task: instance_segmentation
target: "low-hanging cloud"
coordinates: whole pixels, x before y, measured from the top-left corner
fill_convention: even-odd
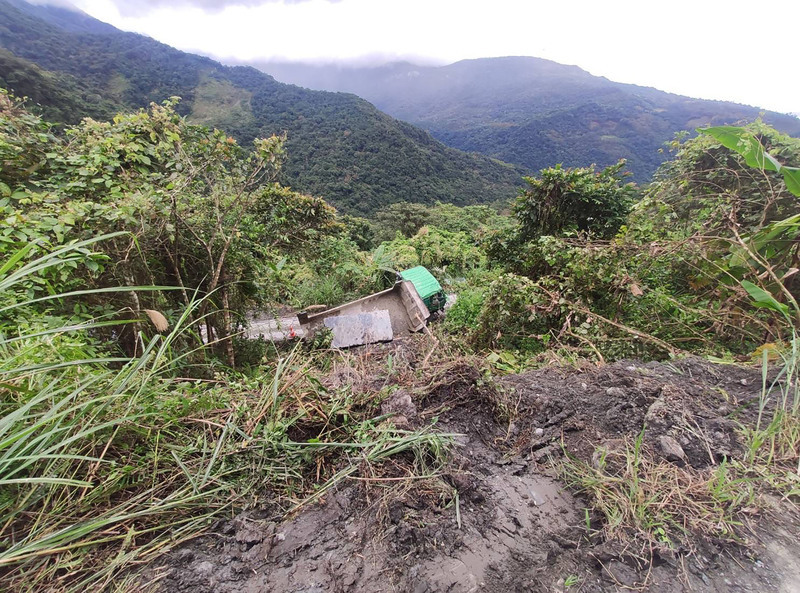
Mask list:
[[[78,11],[76,10],[80,10],[70,2],[66,0],[25,0],[30,4],[38,6],[51,6],[55,7]]]
[[[132,2],[128,0],[111,0],[122,16],[142,16],[157,9],[164,7],[173,8],[194,7],[210,13],[220,12],[226,8],[235,6],[244,7],[255,7],[267,4],[298,4],[308,2],[312,0],[139,0]],[[330,3],[337,3],[342,0],[324,0]]]
[[[715,3],[679,0],[659,4],[658,26],[653,26],[653,12],[640,0],[613,0],[614,10],[598,0],[563,0],[556,2],[509,0],[289,0],[69,0],[84,11],[123,30],[145,34],[180,49],[200,53],[227,61],[248,62],[262,61],[347,62],[377,55],[407,59],[424,58],[441,63],[470,58],[516,55],[541,57],[567,64],[576,64],[593,74],[691,96],[732,100],[776,110],[798,112],[796,80],[786,75],[785,60],[764,60],[762,54],[739,52],[734,60],[714,62],[713,77],[699,55],[715,55],[719,50],[719,38],[712,35],[693,36],[691,45],[674,45],[675,31],[693,30],[685,15],[692,14],[691,23],[713,23],[716,30],[741,30],[741,17],[751,6],[752,0],[729,0],[721,13]],[[773,0],[786,18],[770,21],[770,55],[793,55],[796,24],[800,19],[799,0]]]

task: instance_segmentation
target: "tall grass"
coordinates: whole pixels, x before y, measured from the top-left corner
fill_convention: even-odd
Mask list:
[[[52,313],[66,297],[73,299],[104,291],[76,291],[31,298],[23,289],[33,276],[68,262],[80,262],[97,238],[32,259],[29,247],[18,252],[0,267],[0,320],[5,330],[0,336],[0,590],[104,590],[126,570],[151,560],[178,543],[201,533],[215,517],[230,515],[236,507],[267,501],[279,508],[296,508],[313,496],[315,481],[324,493],[360,471],[364,464],[379,464],[388,457],[407,454],[414,470],[430,476],[442,461],[443,438],[426,431],[401,432],[368,415],[375,409],[355,401],[342,415],[341,402],[316,381],[309,363],[297,350],[254,376],[218,375],[213,381],[178,378],[176,368],[199,353],[186,349],[183,336],[192,329],[189,321],[200,303],[195,302],[174,321],[170,333],[148,337],[140,334],[141,354],[131,359],[108,355],[109,349],[92,344],[89,335],[113,322],[105,320],[74,323],[66,319],[54,326]],[[14,331],[11,316],[28,319],[26,331]],[[48,325],[43,321],[42,304],[48,305]]]
[[[736,477],[724,463],[711,471],[702,471],[676,465],[658,457],[644,445],[642,432],[634,439],[626,439],[619,447],[597,449],[594,463],[584,462],[570,455],[556,466],[567,486],[589,497],[592,509],[602,516],[602,531],[605,537],[640,544],[642,552],[655,547],[674,547],[679,544],[692,547],[691,538],[696,535],[730,539],[735,539],[735,528],[738,524],[737,513],[752,503],[754,492],[752,480]]]
[[[741,425],[741,429],[746,447],[745,465],[747,469],[765,476],[783,493],[790,496],[800,496],[800,338],[795,331],[789,344],[783,349],[763,349],[762,354],[762,386],[758,404],[758,415],[754,426]],[[779,358],[777,369],[770,369],[769,352],[776,352]]]
[[[44,304],[51,310],[64,300],[123,289],[89,290],[27,298],[23,289],[36,275],[72,262],[81,262],[87,255],[86,248],[106,237],[64,247],[24,263],[30,247],[20,250],[0,268],[0,291],[4,303],[0,313],[26,317],[32,330],[10,334],[14,327],[7,324],[0,340],[0,543],[0,579],[9,588],[36,590],[46,582],[50,588],[100,586],[127,561],[147,558],[148,554],[164,545],[165,538],[150,534],[167,526],[182,527],[184,532],[198,527],[214,488],[198,493],[152,463],[143,431],[156,419],[143,403],[167,394],[169,384],[165,380],[175,359],[171,347],[182,330],[181,318],[171,334],[150,338],[139,357],[132,359],[99,355],[86,336],[110,321],[53,324],[36,323]],[[113,548],[119,548],[114,561],[99,563],[100,556],[88,553],[103,547],[105,561]],[[136,538],[147,543],[141,546],[132,545]],[[120,556],[123,547],[130,551]]]

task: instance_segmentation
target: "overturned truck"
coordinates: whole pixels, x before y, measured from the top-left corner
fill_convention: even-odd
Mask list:
[[[398,281],[391,288],[330,309],[315,313],[304,311],[298,314],[299,323],[306,335],[312,335],[323,328],[328,328],[332,334],[332,347],[343,348],[379,342],[390,341],[396,337],[423,330],[431,314],[443,308],[446,298],[440,284],[426,268],[420,266],[398,273]]]

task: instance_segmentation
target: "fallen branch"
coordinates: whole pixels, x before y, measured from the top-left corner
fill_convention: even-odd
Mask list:
[[[595,318],[624,331],[643,340],[653,343],[667,351],[672,356],[679,354],[681,350],[658,338],[625,325],[611,320],[600,315],[588,309],[571,302],[570,304],[575,310],[581,313]]]

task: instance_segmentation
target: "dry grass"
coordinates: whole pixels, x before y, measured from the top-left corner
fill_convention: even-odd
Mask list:
[[[0,337],[0,591],[71,591],[111,589],[134,566],[153,560],[178,544],[201,533],[214,520],[244,506],[269,505],[279,514],[320,497],[346,480],[380,479],[385,464],[404,468],[408,475],[432,478],[446,458],[447,435],[435,434],[424,426],[416,430],[398,430],[378,414],[379,390],[366,388],[367,382],[412,372],[409,360],[381,372],[367,359],[350,361],[364,389],[356,393],[347,381],[335,388],[325,386],[311,358],[297,349],[249,376],[228,372],[212,380],[184,379],[179,362],[190,354],[180,349],[179,335],[186,330],[191,306],[168,334],[141,338],[142,352],[133,359],[98,358],[86,343],[85,332],[92,324],[70,325]],[[0,294],[20,310],[37,302],[14,301],[18,284],[34,271],[60,262],[81,244],[14,268],[26,253],[0,267]]]
[[[678,546],[691,550],[696,537],[739,541],[738,529],[742,517],[755,511],[756,484],[753,479],[740,476],[731,466],[724,464],[708,470],[696,470],[689,466],[680,467],[657,456],[644,445],[641,433],[636,439],[628,438],[621,441],[618,447],[597,448],[591,464],[571,457],[556,464],[556,468],[568,487],[587,497],[591,507],[602,518],[600,531],[604,538],[640,545],[639,554],[657,548],[674,548]]]

